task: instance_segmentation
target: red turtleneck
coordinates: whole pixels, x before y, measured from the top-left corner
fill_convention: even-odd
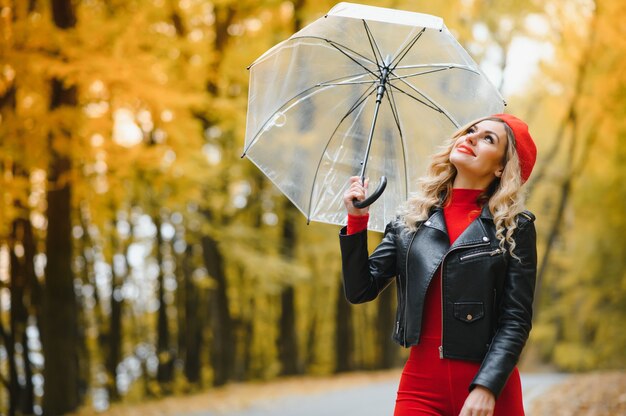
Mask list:
[[[478,217],[481,211],[481,207],[477,202],[478,197],[483,193],[483,190],[467,189],[453,189],[451,198],[449,202],[443,210],[448,233],[451,245],[456,240],[473,220]]]

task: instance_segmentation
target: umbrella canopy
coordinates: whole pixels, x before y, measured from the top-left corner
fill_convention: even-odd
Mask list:
[[[369,229],[382,231],[386,223],[395,217],[397,209],[415,189],[419,177],[424,174],[429,157],[440,143],[462,125],[479,117],[502,112],[504,103],[500,94],[447,29],[441,18],[429,15],[340,2],[327,14],[267,51],[250,66],[250,84],[244,153],[310,220],[345,225],[346,213],[342,199],[349,177],[363,173],[373,184],[384,175],[388,180],[387,190],[370,209]]]

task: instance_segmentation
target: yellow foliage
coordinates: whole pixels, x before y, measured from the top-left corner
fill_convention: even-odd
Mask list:
[[[576,343],[561,342],[556,345],[554,352],[554,359],[555,363],[565,370],[572,371],[587,371],[596,368],[596,363],[595,356],[590,348]]]

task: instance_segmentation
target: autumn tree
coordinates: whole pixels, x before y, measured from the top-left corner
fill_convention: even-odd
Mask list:
[[[626,361],[624,353],[625,339],[614,324],[624,318],[623,291],[620,287],[625,247],[619,235],[623,234],[624,187],[623,182],[624,95],[623,60],[623,29],[617,22],[624,18],[626,11],[621,2],[606,1],[582,2],[575,15],[568,5],[553,4],[551,11],[557,18],[552,21],[559,23],[557,58],[551,65],[546,65],[547,84],[559,104],[559,123],[554,129],[554,138],[535,184],[537,199],[547,208],[548,228],[540,266],[542,285],[538,293],[539,319],[534,338],[546,358],[566,369],[577,370],[621,367]]]

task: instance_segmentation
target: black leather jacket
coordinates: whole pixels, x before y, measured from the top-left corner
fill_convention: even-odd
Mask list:
[[[409,232],[399,219],[387,225],[382,241],[368,259],[366,231],[346,236],[344,227],[340,234],[345,294],[350,303],[361,303],[373,300],[395,277],[398,300],[395,330],[392,339],[405,347],[419,344],[424,302],[427,289],[438,267],[442,267],[442,302],[443,312],[441,357],[482,362],[480,369],[469,387],[484,386],[498,396],[515,366],[531,329],[532,309],[536,276],[536,236],[533,213],[526,211],[517,217],[518,226],[513,236],[516,243],[514,252],[519,261],[500,249],[492,216],[486,204],[479,215],[450,247],[442,209],[436,207],[428,220],[420,223],[417,232]]]

